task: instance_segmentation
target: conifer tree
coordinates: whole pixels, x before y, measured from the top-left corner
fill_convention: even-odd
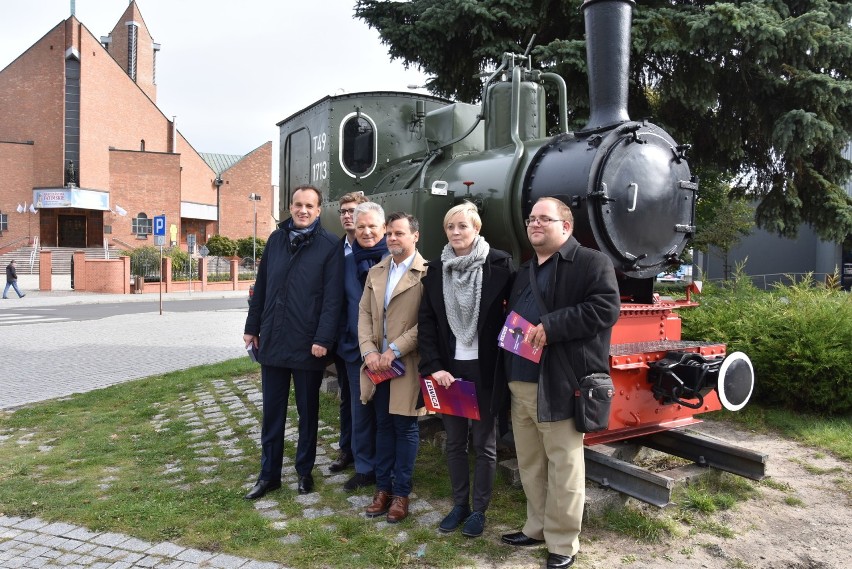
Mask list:
[[[837,0],[637,0],[633,15],[629,112],[632,119],[648,118],[666,128],[678,142],[693,144],[689,161],[696,173],[707,180],[733,180],[731,195],[757,201],[756,222],[761,228],[793,238],[801,223],[809,223],[824,240],[842,241],[852,235],[852,200],[843,189],[852,167],[842,154],[852,135],[852,2]],[[533,55],[540,65],[564,76],[568,85],[571,124],[580,127],[589,115],[582,0],[358,0],[354,14],[378,31],[392,58],[417,67],[433,78],[427,84],[433,94],[475,103],[481,94],[481,72],[494,68],[504,52],[523,52],[534,33],[536,37]]]

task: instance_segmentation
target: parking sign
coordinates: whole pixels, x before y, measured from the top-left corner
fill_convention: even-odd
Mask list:
[[[164,214],[160,216],[155,216],[153,219],[153,235],[158,236],[165,236],[166,224],[166,218]]]

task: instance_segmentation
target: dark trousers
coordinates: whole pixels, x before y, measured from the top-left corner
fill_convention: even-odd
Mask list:
[[[408,497],[412,488],[412,479],[415,460],[419,449],[419,430],[418,417],[393,414],[389,413],[390,395],[390,385],[393,380],[389,380],[378,385],[373,399],[377,424],[375,473],[377,490],[389,491],[393,496]]]
[[[442,415],[446,436],[446,445],[445,449],[453,496],[454,505],[469,505],[471,494],[468,454],[468,439],[470,435],[475,458],[473,479],[472,510],[483,512],[487,509],[491,498],[496,472],[496,422],[490,408],[491,393],[477,387],[477,393],[480,415],[479,421],[451,415]],[[454,360],[451,374],[469,381],[475,381],[479,373],[477,360]]]
[[[311,474],[315,462],[317,441],[319,405],[319,392],[323,374],[323,370],[303,370],[263,365],[261,369],[263,402],[263,413],[261,439],[262,452],[260,480],[280,481],[282,472],[284,435],[290,387],[291,375],[293,380],[298,414],[298,437],[295,467],[298,474],[304,476]]]
[[[374,402],[371,401],[365,405],[360,402],[360,375],[361,361],[346,363],[349,380],[352,426],[351,446],[355,462],[355,472],[361,474],[370,474],[375,472],[376,450],[376,419]]]
[[[352,416],[350,380],[347,365],[344,359],[335,353],[334,360],[340,394],[340,404],[339,408],[340,428],[339,448],[341,452],[352,454]],[[357,384],[358,380],[356,375],[355,381]]]

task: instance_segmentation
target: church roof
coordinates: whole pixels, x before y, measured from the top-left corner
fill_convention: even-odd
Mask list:
[[[199,153],[203,160],[216,172],[217,176],[221,176],[221,174],[230,168],[242,159],[243,155],[237,155],[213,153]]]

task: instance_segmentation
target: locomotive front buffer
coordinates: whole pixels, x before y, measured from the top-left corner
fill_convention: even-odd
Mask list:
[[[680,340],[681,321],[675,310],[696,305],[688,299],[684,301],[659,301],[655,304],[623,304],[620,318],[613,331],[613,340],[610,352],[610,371],[615,388],[608,430],[586,435],[586,476],[604,486],[660,507],[669,505],[676,481],[673,477],[651,472],[625,460],[645,447],[686,459],[702,467],[711,467],[756,480],[764,478],[768,456],[689,431],[685,427],[702,422],[696,415],[723,409],[738,411],[748,403],[754,387],[754,372],[748,356],[740,352],[727,354],[726,344]]]

